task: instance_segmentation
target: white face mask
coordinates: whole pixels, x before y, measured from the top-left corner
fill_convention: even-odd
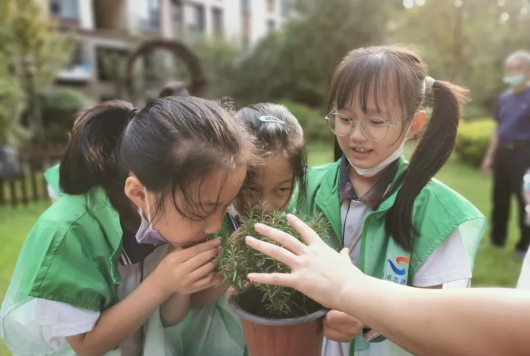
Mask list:
[[[372,177],[376,175],[382,171],[386,168],[393,162],[401,157],[403,153],[403,148],[406,141],[405,139],[398,148],[387,158],[377,165],[369,168],[362,168],[355,165],[347,158],[350,164],[360,176],[367,177]]]
[[[506,85],[507,84],[512,87],[516,87],[520,85],[524,82],[525,78],[524,74],[522,73],[518,73],[520,74],[516,74],[503,77],[503,81]]]

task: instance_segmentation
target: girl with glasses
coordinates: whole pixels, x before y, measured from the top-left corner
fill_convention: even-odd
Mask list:
[[[453,286],[467,287],[472,276],[474,258],[485,227],[485,218],[476,208],[460,195],[433,178],[449,157],[453,149],[462,105],[466,100],[466,90],[448,82],[436,81],[428,76],[426,65],[417,53],[399,46],[363,48],[351,51],[338,66],[331,81],[327,121],[331,131],[335,134],[343,156],[337,162],[311,169],[308,173],[306,198],[298,206],[299,215],[306,216],[324,213],[332,225],[326,242],[335,249],[349,248],[351,261],[365,274],[394,283],[422,288],[438,288]],[[323,356],[370,355],[409,355],[404,350],[393,344],[363,322],[333,309],[325,318]],[[423,127],[424,131],[409,162],[402,157],[405,142],[416,135]],[[426,98],[431,93],[433,101],[433,110],[430,119],[423,110]]]

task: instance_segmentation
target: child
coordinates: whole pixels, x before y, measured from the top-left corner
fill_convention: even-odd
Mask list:
[[[428,78],[426,66],[416,52],[403,48],[391,46],[363,48],[350,52],[338,66],[332,79],[329,97],[329,113],[326,118],[331,130],[337,137],[343,157],[334,163],[311,169],[308,173],[307,198],[298,207],[300,214],[310,216],[323,212],[332,225],[328,243],[339,251],[344,247],[350,248],[352,262],[366,274],[396,283],[425,288],[439,288],[455,281],[466,287],[471,278],[474,258],[485,227],[485,219],[477,209],[461,196],[432,177],[439,171],[453,150],[462,104],[466,98],[466,91],[455,85]],[[355,355],[398,355],[406,352],[369,329],[369,325],[337,311],[330,311],[324,321],[326,339],[323,346],[323,356],[353,355],[355,350],[368,350]],[[404,143],[421,129],[427,114],[421,110],[427,94],[432,88],[434,103],[433,111],[409,164],[402,157]]]
[[[258,166],[250,167],[246,180],[235,203],[229,207],[223,226],[234,231],[237,230],[247,208],[259,204],[265,204],[267,209],[271,211],[275,209],[286,210],[291,199],[294,189],[297,183],[303,193],[305,189],[306,158],[302,128],[295,117],[284,106],[268,103],[261,103],[241,109],[235,118],[255,137],[259,155],[263,158]],[[203,293],[202,299],[195,294],[192,307],[205,306],[193,309],[184,322],[179,325],[182,335],[184,355],[189,356],[211,355],[220,356],[236,356],[244,354],[244,337],[238,316],[231,311],[224,294],[228,287],[220,287]]]
[[[110,101],[90,109],[75,127],[60,166],[60,183],[64,195],[39,218],[24,244],[0,314],[2,336],[8,348],[17,355],[103,355],[165,355],[164,328],[142,328],[149,317],[161,317],[164,324],[182,319],[187,311],[190,294],[220,283],[213,273],[219,242],[215,240],[206,242],[208,237],[219,231],[228,206],[242,186],[253,150],[250,136],[235,121],[232,115],[215,102],[194,98],[167,98],[150,101],[142,111],[123,101]]]

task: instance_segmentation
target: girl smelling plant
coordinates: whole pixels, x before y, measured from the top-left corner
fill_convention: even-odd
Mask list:
[[[209,236],[219,231],[228,207],[244,182],[248,164],[253,157],[252,139],[228,111],[215,102],[196,98],[172,98],[152,100],[142,111],[123,101],[108,101],[87,111],[76,124],[60,165],[60,186],[65,195],[55,203],[39,218],[25,241],[0,312],[0,333],[8,348],[16,355],[171,355],[175,353],[165,336],[163,325],[179,322],[185,315],[192,293],[217,285],[220,281],[213,272],[216,267],[215,258],[219,251],[219,240],[207,241]]]
[[[241,109],[236,116],[236,120],[251,133],[254,138],[258,153],[261,159],[258,164],[250,167],[244,184],[233,205],[228,208],[228,212],[223,223],[223,229],[235,232],[245,220],[249,207],[260,206],[265,212],[284,211],[288,208],[295,187],[299,186],[301,200],[305,189],[306,156],[302,129],[296,118],[283,106],[270,103],[260,103]],[[243,355],[245,351],[244,337],[238,316],[233,313],[224,294],[229,286],[220,286],[214,289],[199,293],[192,298],[191,313],[179,326],[185,355],[203,355],[232,356]]]
[[[441,288],[445,286],[468,286],[471,278],[474,258],[485,227],[485,218],[474,206],[457,193],[433,178],[449,157],[453,149],[462,105],[467,99],[467,91],[451,83],[435,80],[427,75],[427,66],[416,52],[402,47],[387,46],[364,48],[351,51],[337,67],[331,82],[327,120],[330,129],[336,136],[343,155],[337,162],[310,169],[307,175],[306,197],[297,207],[301,216],[314,216],[323,212],[331,224],[327,243],[338,250],[349,247],[352,262],[366,274],[395,283],[425,288]],[[331,310],[324,319],[324,356],[369,355],[395,355],[408,354],[360,321],[346,314]],[[424,126],[424,132],[409,162],[403,158],[403,148],[406,141],[418,133]],[[423,107],[430,94],[433,100],[432,116],[427,120]]]

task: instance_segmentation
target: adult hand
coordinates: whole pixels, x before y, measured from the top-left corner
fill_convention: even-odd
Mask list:
[[[288,221],[303,238],[307,246],[292,236],[277,229],[256,223],[255,228],[257,232],[281,244],[284,248],[247,236],[247,244],[253,248],[282,262],[291,268],[291,274],[274,273],[270,274],[248,274],[249,279],[253,282],[291,287],[296,289],[324,306],[334,309],[338,309],[339,303],[344,290],[349,286],[361,283],[361,279],[368,278],[351,263],[348,249],[344,249],[340,254],[327,245],[315,232],[299,219],[292,215],[287,215]]]
[[[491,155],[487,155],[484,159],[481,166],[481,173],[484,175],[491,175],[492,171],[492,167],[493,161],[492,157],[489,156]]]

